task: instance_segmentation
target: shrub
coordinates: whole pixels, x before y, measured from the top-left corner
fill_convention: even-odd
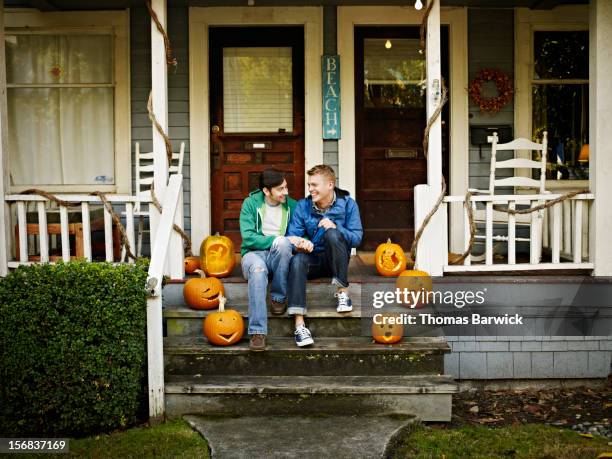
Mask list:
[[[134,423],[143,398],[146,355],[146,300],[144,288],[147,274],[144,264],[115,266],[111,264],[77,261],[53,265],[43,264],[20,267],[0,281],[0,430],[0,436],[82,435],[114,429]]]

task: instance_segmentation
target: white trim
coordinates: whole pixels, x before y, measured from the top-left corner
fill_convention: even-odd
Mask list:
[[[84,185],[35,185],[51,192],[82,192],[94,190],[122,193],[129,193],[131,189],[131,156],[130,61],[129,10],[113,11],[46,12],[29,9],[6,10],[5,21],[6,31],[12,33],[57,33],[112,34],[114,43],[114,86],[115,90],[114,109],[115,160],[115,184],[110,186]],[[7,184],[11,192],[17,192],[33,186],[11,186]]]
[[[406,7],[358,6],[338,7],[338,49],[341,59],[341,109],[342,137],[339,141],[339,166],[340,186],[355,195],[356,189],[355,137],[354,72],[354,26],[359,25],[420,25],[424,11],[417,11],[411,5]],[[467,93],[468,79],[468,53],[467,8],[440,8],[440,18],[441,24],[449,25],[450,57],[449,67],[451,84],[450,101],[450,150],[449,155],[450,177],[449,194],[464,195],[468,187],[469,171],[469,106]],[[463,246],[463,210],[458,208],[451,210],[451,247],[456,250]]]
[[[209,26],[220,25],[248,26],[253,25],[303,25],[305,30],[304,44],[305,74],[305,170],[323,162],[321,75],[320,57],[322,53],[322,8],[318,7],[190,7],[189,12],[190,126],[190,165],[191,177],[200,179],[191,181],[191,236],[196,249],[205,237],[210,234],[211,226],[209,131],[208,30]]]
[[[515,89],[514,120],[515,137],[523,137],[531,140],[532,134],[532,108],[531,85],[533,73],[533,31],[563,31],[588,30],[589,20],[589,5],[573,5],[571,6],[560,6],[548,11],[519,8],[515,9],[514,68]],[[562,181],[563,185],[557,184],[554,188],[576,188],[576,181]],[[518,169],[516,175],[528,176],[530,172],[525,169]],[[517,157],[529,158],[529,152],[523,151],[517,153]]]

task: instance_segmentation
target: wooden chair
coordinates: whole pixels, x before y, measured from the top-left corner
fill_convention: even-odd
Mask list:
[[[154,166],[153,162],[154,152],[141,153],[139,142],[135,142],[135,147],[135,196],[149,199],[151,196],[151,188],[153,181]],[[148,208],[144,210],[139,201],[134,206],[134,216],[138,216],[137,249],[136,254],[139,258],[142,254],[142,245],[144,229],[144,219],[149,216]],[[172,162],[169,166],[169,174],[182,173],[184,155],[185,143],[181,141],[179,153],[173,153],[172,158]]]
[[[505,192],[501,194],[516,194],[516,204],[529,206],[529,202],[521,200],[514,187],[527,187],[537,189],[539,194],[549,194],[546,189],[547,141],[547,132],[544,131],[541,144],[536,143],[524,138],[519,138],[507,143],[499,144],[497,132],[487,138],[491,145],[491,155],[489,185],[488,190],[476,189],[469,189],[473,194],[482,195],[494,195],[502,187],[513,187],[513,193]],[[530,227],[530,237],[516,237],[512,234],[507,235],[493,234],[493,224],[500,224],[507,225],[509,221],[509,213],[493,210],[493,203],[486,202],[486,209],[476,209],[476,202],[472,202],[475,224],[484,224],[487,229],[486,234],[475,234],[475,243],[485,243],[485,252],[480,255],[471,255],[471,261],[478,262],[486,259],[487,264],[491,264],[494,250],[493,242],[499,243],[508,242],[508,264],[515,264],[515,242],[530,242],[532,249],[530,255],[530,263],[538,263],[541,258],[544,209],[533,213],[515,215],[514,219],[517,226]],[[514,158],[502,161],[497,161],[497,151],[511,151],[515,152],[520,150],[529,150],[539,152],[540,161],[524,158]],[[524,176],[497,177],[497,171],[503,169],[517,169],[540,170],[539,180]]]

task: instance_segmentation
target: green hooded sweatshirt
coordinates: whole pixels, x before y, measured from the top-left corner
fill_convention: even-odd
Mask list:
[[[245,199],[242,205],[239,222],[242,239],[241,254],[243,257],[247,252],[259,250],[269,250],[276,236],[267,236],[262,233],[263,220],[265,209],[265,196],[262,190],[255,190]],[[295,208],[297,201],[287,196],[286,203],[282,204],[282,218],[280,235],[284,236],[286,232],[291,215]]]

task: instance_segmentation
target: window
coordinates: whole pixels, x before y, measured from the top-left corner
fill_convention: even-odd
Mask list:
[[[38,186],[53,191],[83,191],[98,190],[127,192],[130,188],[129,156],[129,128],[127,15],[123,13],[82,13],[80,18],[72,13],[39,13],[29,12],[8,14],[5,41],[6,58],[8,126],[11,188],[15,191],[32,186]],[[77,22],[85,20],[102,26],[82,26]]]
[[[588,31],[533,31],[533,71],[531,85],[532,109],[532,137],[536,140],[540,140],[543,130],[548,132],[547,179],[588,179],[588,68]]]

